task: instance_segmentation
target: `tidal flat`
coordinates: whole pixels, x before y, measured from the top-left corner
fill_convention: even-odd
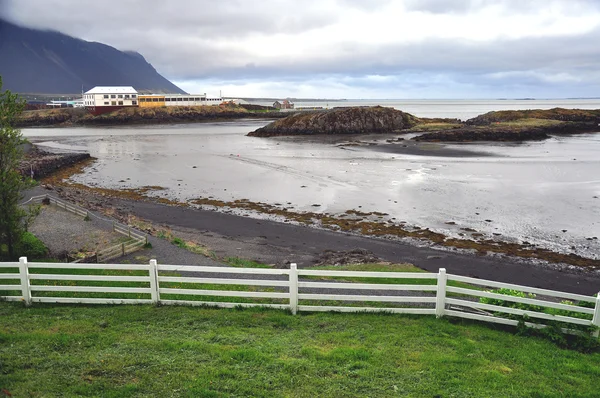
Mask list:
[[[23,129],[24,135],[44,148],[90,152],[97,160],[80,174],[72,177],[73,182],[91,187],[121,190],[153,186],[165,189],[147,190],[144,194],[175,202],[189,203],[200,198],[224,202],[247,201],[285,208],[290,212],[340,215],[350,211],[385,214],[380,220],[390,225],[403,224],[460,239],[474,238],[493,239],[510,243],[526,243],[565,254],[572,253],[592,259],[599,259],[600,211],[600,180],[597,175],[600,165],[600,134],[592,133],[564,137],[556,136],[540,142],[459,144],[437,143],[404,143],[389,135],[352,137],[356,145],[349,145],[349,137],[290,137],[264,138],[246,137],[248,132],[264,125],[267,121],[241,120],[232,122],[134,127]]]

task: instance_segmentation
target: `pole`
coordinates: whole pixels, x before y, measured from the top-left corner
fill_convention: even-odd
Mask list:
[[[446,268],[440,268],[439,271],[437,281],[436,307],[436,317],[439,318],[444,316],[445,308],[446,289],[447,281]]]
[[[298,305],[298,279],[297,264],[293,262],[290,266],[289,283],[290,305],[290,309],[293,315],[297,315]]]
[[[25,306],[30,306],[32,302],[29,275],[27,263],[27,257],[21,257],[19,260],[19,267],[20,273],[21,287],[23,299]]]

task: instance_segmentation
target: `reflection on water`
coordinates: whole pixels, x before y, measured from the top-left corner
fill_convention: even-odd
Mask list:
[[[470,227],[490,234],[499,234],[505,239],[521,239],[565,251],[572,251],[596,258],[600,252],[598,240],[585,240],[600,234],[600,135],[593,134],[553,138],[546,141],[522,144],[480,144],[448,145],[426,144],[425,150],[437,151],[435,156],[388,153],[368,146],[343,148],[314,139],[309,142],[297,136],[273,139],[246,137],[246,133],[265,124],[262,120],[237,122],[192,124],[173,126],[102,128],[26,129],[23,133],[35,142],[54,147],[88,150],[99,161],[85,174],[75,178],[77,182],[111,188],[119,188],[158,185],[169,189],[159,194],[184,201],[201,196],[225,200],[246,199],[271,203],[292,203],[294,209],[306,211],[341,212],[351,208],[389,213],[390,218],[452,234],[462,233],[460,227]],[[450,155],[466,150],[476,153],[473,157],[439,156],[445,153]],[[365,139],[384,144],[386,139],[369,137]],[[449,148],[458,152],[443,152]]]

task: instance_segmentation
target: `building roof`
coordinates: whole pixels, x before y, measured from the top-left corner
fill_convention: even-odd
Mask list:
[[[123,94],[138,93],[132,86],[97,86],[92,89],[84,93],[87,94]]]

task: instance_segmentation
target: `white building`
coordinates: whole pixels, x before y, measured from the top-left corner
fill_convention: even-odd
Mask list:
[[[138,93],[132,86],[97,86],[92,89],[84,93],[83,97],[84,105],[89,112],[95,115],[109,112],[126,107],[138,106]]]
[[[219,105],[223,102],[223,98],[213,98],[209,97],[205,94],[166,94],[165,97],[165,106],[202,106]]]

